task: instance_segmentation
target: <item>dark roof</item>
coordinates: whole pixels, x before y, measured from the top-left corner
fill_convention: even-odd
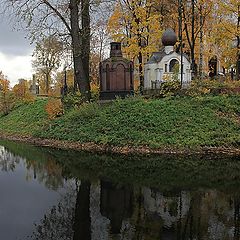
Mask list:
[[[177,36],[175,32],[174,33],[173,29],[169,28],[163,33],[162,38],[162,42],[164,46],[174,46],[176,44],[177,40]]]
[[[146,64],[156,63],[160,62],[163,58],[163,57],[167,55],[164,50],[164,48],[162,49],[158,52],[153,52],[149,60]]]
[[[153,52],[150,58],[146,64],[159,63],[165,56],[173,53],[174,51],[169,52],[171,53],[166,54],[165,49],[165,47],[164,47],[158,52]],[[187,54],[183,53],[183,56],[190,62],[189,56]],[[180,55],[180,53],[176,53],[179,55]]]
[[[149,60],[146,64],[156,63],[160,62],[163,58],[165,56],[173,53],[173,51],[168,54],[166,54],[165,49],[166,48],[162,48],[159,52],[153,52]]]

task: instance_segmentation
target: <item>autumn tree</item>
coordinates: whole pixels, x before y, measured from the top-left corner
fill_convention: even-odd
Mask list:
[[[71,38],[70,39],[73,56],[74,68],[76,82],[84,100],[88,101],[90,98],[89,66],[90,36],[90,0],[64,0],[60,1],[40,0],[33,1],[23,0],[5,0],[6,5],[14,10],[14,14],[18,17],[20,21],[26,23],[25,27],[29,30],[30,36],[33,41],[49,34],[61,36],[63,40]]]
[[[25,102],[29,102],[34,101],[34,97],[33,96],[30,92],[30,88],[29,84],[30,85],[28,81],[24,79],[19,79],[19,83],[15,85],[14,86],[12,90],[15,98],[16,98],[16,100],[24,101]]]
[[[159,46],[156,42],[159,42],[162,30],[160,27],[159,21],[160,19],[159,14],[154,14],[153,10],[153,5],[151,1],[145,0],[133,0],[129,1],[125,0],[119,0],[116,5],[116,7],[114,12],[109,20],[108,28],[114,40],[122,42],[124,46],[123,49],[126,55],[133,60],[137,60],[137,64],[138,68],[140,83],[140,91],[144,90],[143,89],[144,80],[143,71],[143,67],[144,63],[149,56],[151,52],[156,51]]]
[[[203,38],[204,28],[209,16],[213,9],[213,4],[212,0],[207,1],[205,0],[183,0],[181,1],[177,1],[178,10],[178,22],[176,18],[176,22],[178,23],[179,40],[181,37],[184,47],[184,51],[188,53],[190,57],[191,61],[191,66],[194,78],[197,76],[197,61],[200,65],[199,70],[202,75],[202,58]],[[182,29],[182,36],[180,36],[180,29]],[[196,48],[198,51],[199,56],[196,53]],[[183,21],[179,21],[180,17]]]
[[[227,50],[222,53],[227,57],[231,56],[230,59],[235,62],[236,72],[236,77],[239,81],[240,79],[240,4],[238,0],[225,0],[221,1],[218,1],[215,3],[217,7],[218,21],[216,24],[216,26],[218,30],[218,35],[216,36],[222,36],[222,39],[219,39],[219,43],[222,45],[223,49],[226,48],[226,49]],[[235,46],[233,46],[233,41],[235,41]]]
[[[5,115],[7,115],[10,111],[13,106],[14,100],[14,98],[12,92],[10,90],[10,83],[6,76],[1,72],[0,73],[0,112],[1,112]]]
[[[45,88],[47,95],[49,92],[49,86],[51,79],[51,75],[53,71],[58,69],[60,65],[61,61],[61,57],[63,49],[62,43],[57,39],[53,36],[50,36],[37,43],[33,54],[34,59],[32,63],[36,71],[45,76]]]
[[[98,84],[99,84],[99,65],[102,60],[107,57],[109,47],[110,37],[107,31],[107,20],[103,18],[102,18],[95,22],[97,23],[92,25],[91,44],[90,61],[90,77],[91,83]]]

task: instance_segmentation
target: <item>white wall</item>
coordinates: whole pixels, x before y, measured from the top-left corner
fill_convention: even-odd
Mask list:
[[[168,79],[172,79],[173,73],[169,73],[169,65],[171,60],[174,59],[178,60],[180,66],[181,59],[181,55],[175,52],[173,52],[169,54],[163,57],[163,58],[159,63],[155,63],[145,64],[144,69],[144,89],[152,89],[153,85],[155,85],[154,83],[157,79],[157,85],[164,81],[167,81]],[[191,65],[187,58],[183,55],[183,82],[182,86],[185,87],[191,82]],[[179,70],[178,78],[180,82],[181,74],[181,70],[179,68]],[[165,65],[167,65],[167,73],[165,70]]]

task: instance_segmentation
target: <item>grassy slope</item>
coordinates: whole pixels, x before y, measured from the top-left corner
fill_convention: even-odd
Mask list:
[[[102,144],[108,144],[116,146],[148,146],[152,148],[174,147],[183,148],[207,146],[215,146],[238,147],[240,143],[240,97],[236,96],[227,97],[221,96],[215,97],[193,98],[178,98],[155,100],[130,99],[124,100],[118,100],[113,103],[102,106],[95,104],[84,105],[81,109],[72,111],[67,113],[62,117],[50,123],[46,121],[46,116],[43,110],[44,100],[38,101],[34,104],[27,106],[25,105],[15,110],[8,116],[0,118],[0,128],[7,132],[31,134],[45,138],[49,138],[83,142],[92,142]]]
[[[25,104],[23,104],[14,109],[9,115],[0,117],[0,131],[4,132],[5,133],[14,133],[26,135],[31,135],[43,126],[47,120],[47,115],[44,109],[44,108],[46,104],[46,100],[42,99],[39,99],[39,100],[33,103]]]

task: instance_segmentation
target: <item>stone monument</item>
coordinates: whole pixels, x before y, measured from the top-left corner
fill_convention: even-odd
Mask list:
[[[118,96],[121,97],[125,97],[132,94],[134,89],[133,76],[133,72],[134,68],[133,66],[133,62],[123,57],[121,49],[121,43],[116,42],[112,42],[111,44],[110,57],[100,63],[100,100],[107,100],[114,99]]]

